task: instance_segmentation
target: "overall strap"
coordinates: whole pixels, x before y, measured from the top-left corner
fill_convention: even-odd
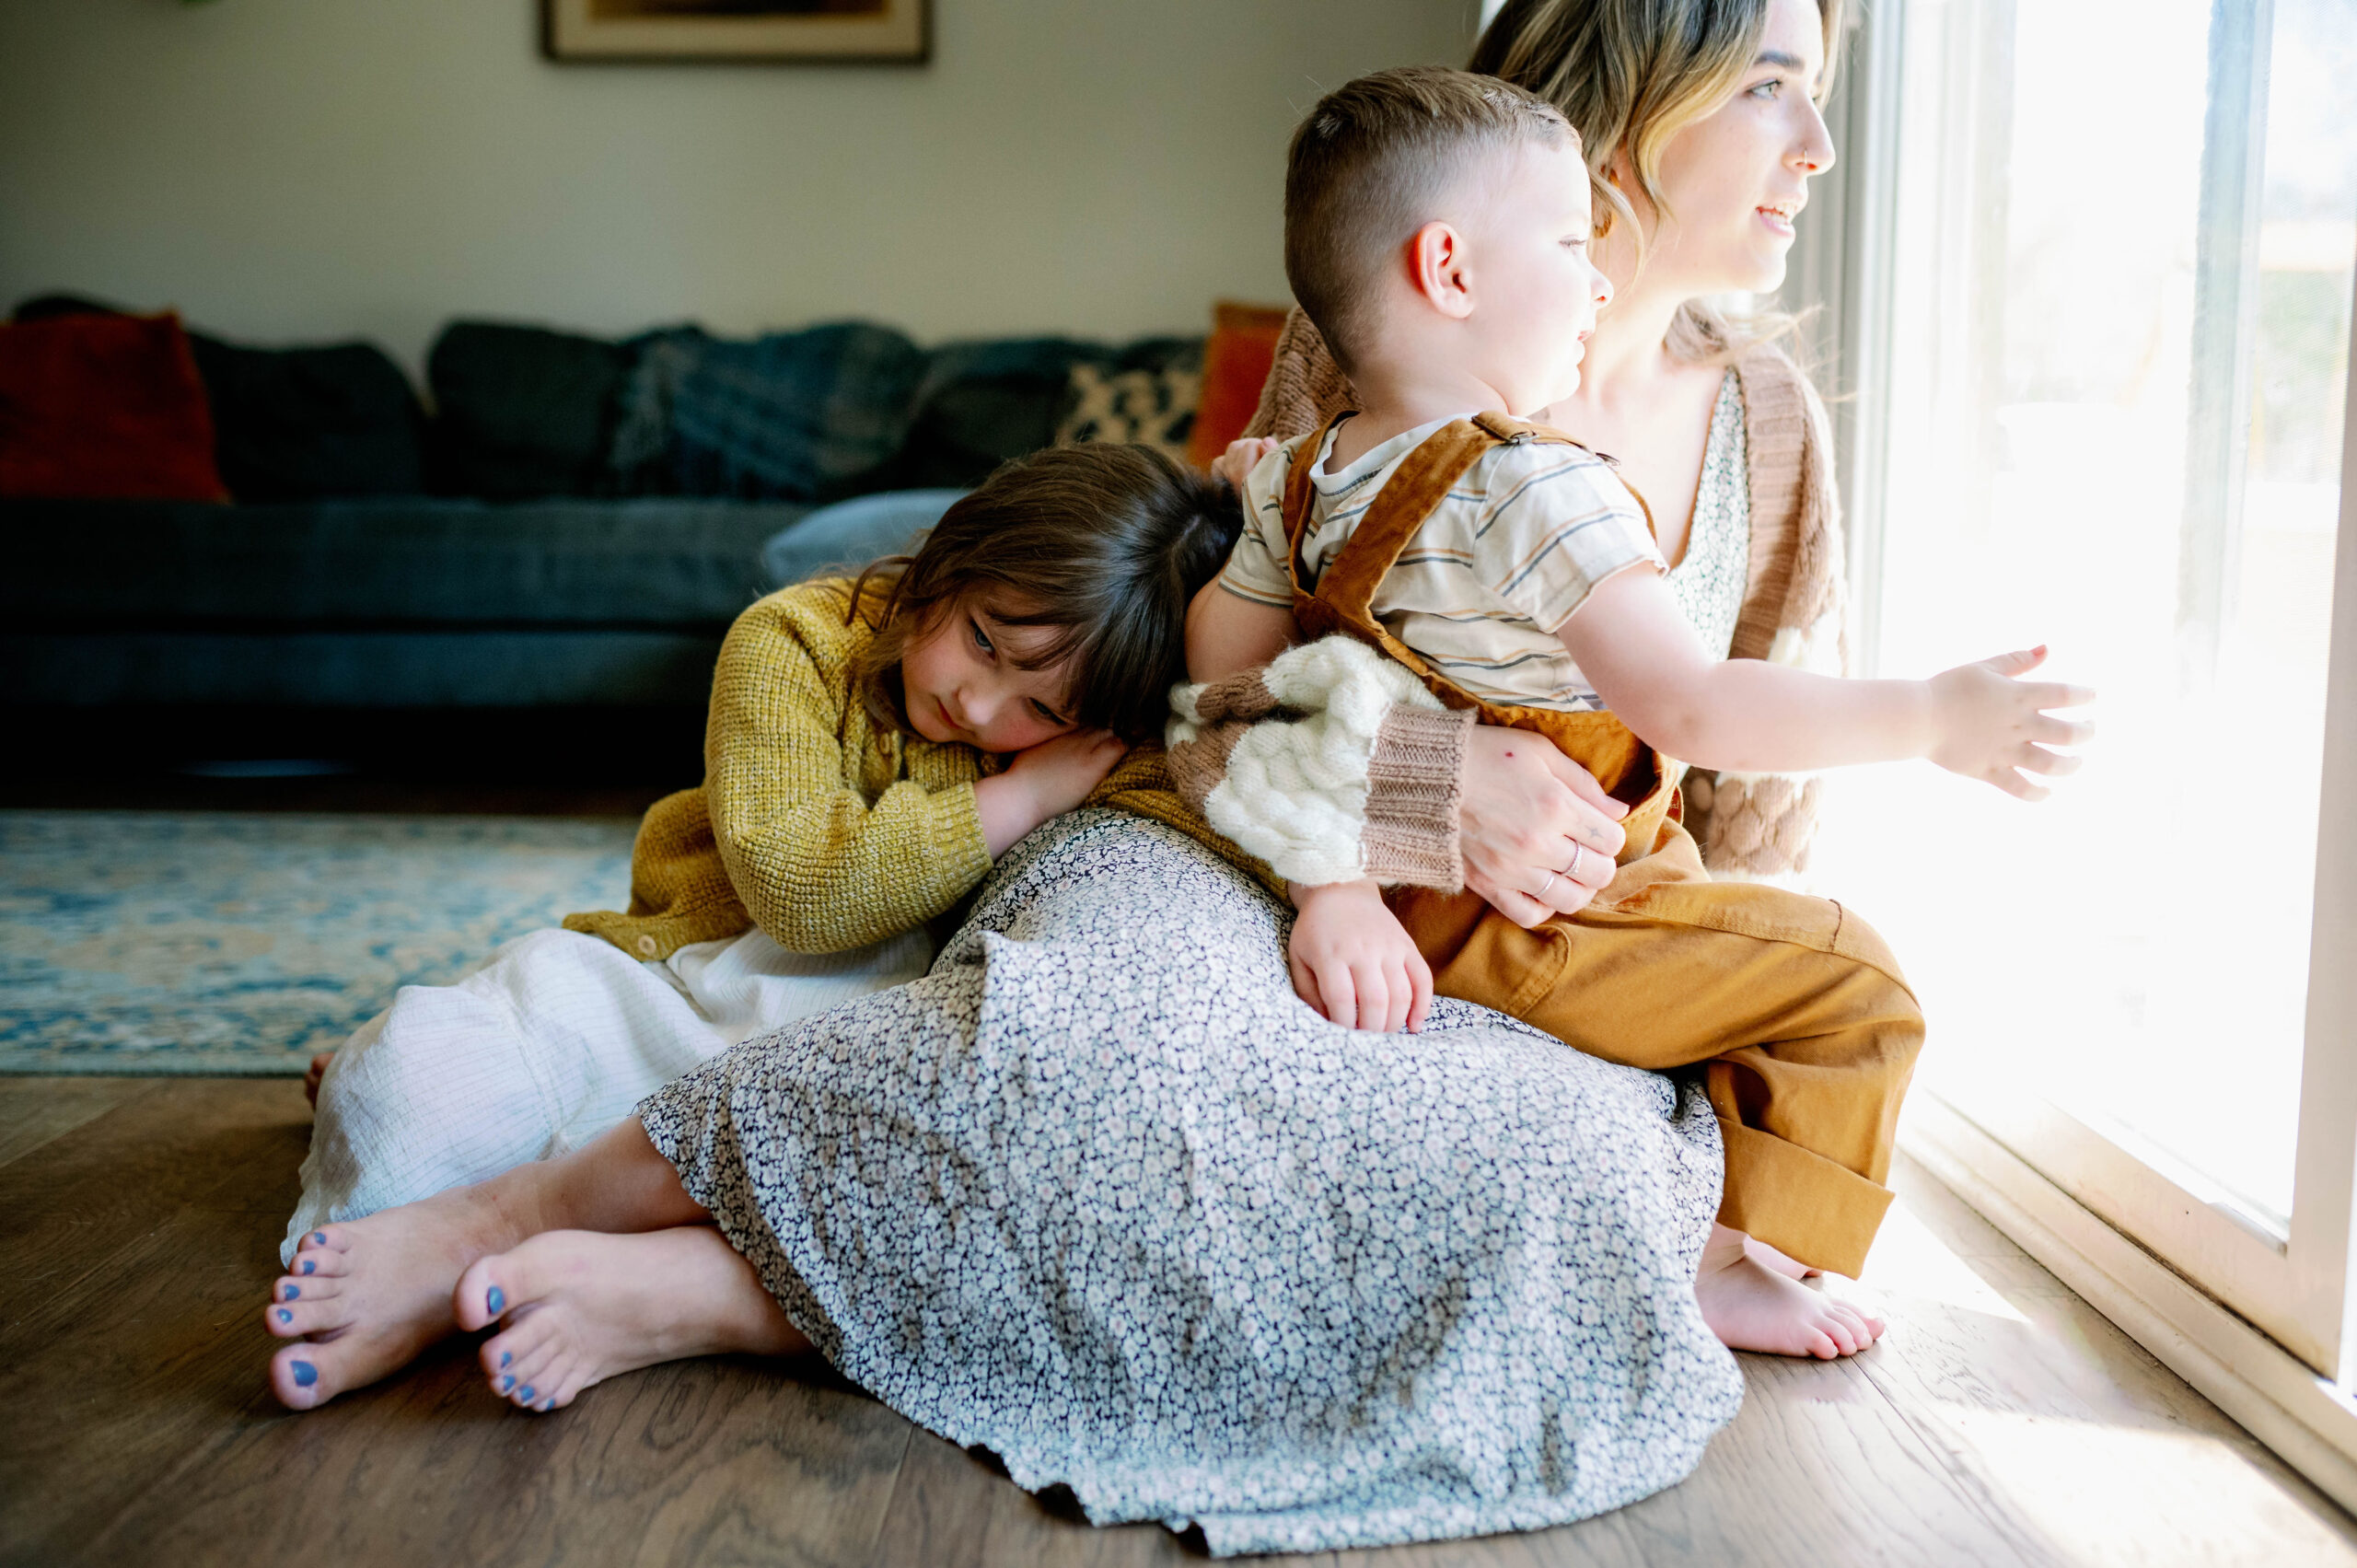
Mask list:
[[[1311,478],[1335,429],[1356,412],[1345,406],[1317,429],[1296,452],[1288,470],[1281,506],[1287,545],[1287,573],[1297,598],[1308,598],[1308,591],[1301,584],[1298,566],[1302,541],[1310,520],[1315,500]]]
[[[1575,445],[1568,436],[1504,415],[1486,412],[1453,422],[1430,436],[1404,459],[1363,515],[1352,535],[1322,574],[1316,594],[1347,620],[1373,621],[1372,600],[1410,539],[1446,497],[1453,485],[1492,447],[1504,444]]]
[[[1403,459],[1361,516],[1351,535],[1320,574],[1315,595],[1347,621],[1373,623],[1372,600],[1409,540],[1446,497],[1449,490],[1498,440],[1472,421],[1457,420],[1434,432]]]
[[[1345,628],[1403,663],[1452,707],[1477,701],[1440,675],[1379,622],[1371,602],[1405,546],[1457,481],[1492,447],[1511,440],[1573,444],[1561,434],[1500,414],[1485,413],[1453,422],[1435,432],[1407,455],[1387,481],[1313,588],[1302,585],[1301,549],[1315,499],[1310,479],[1331,430],[1350,414],[1339,413],[1297,452],[1287,480],[1283,509],[1288,543],[1287,570],[1294,586],[1296,619],[1311,637]]]
[[[1366,615],[1373,593],[1409,539],[1457,480],[1492,446],[1507,441],[1577,445],[1562,433],[1502,414],[1486,412],[1450,424],[1430,436],[1402,461],[1320,581],[1318,596],[1346,613]],[[1298,563],[1315,502],[1311,479],[1334,429],[1356,412],[1346,407],[1331,417],[1297,450],[1286,476],[1282,509],[1288,548],[1288,570],[1297,594],[1309,598],[1312,591],[1301,585]],[[1360,555],[1379,559],[1364,588],[1338,597],[1327,587],[1345,563]]]

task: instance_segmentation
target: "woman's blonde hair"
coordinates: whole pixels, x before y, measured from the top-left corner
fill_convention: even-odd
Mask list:
[[[1664,150],[1678,133],[1712,113],[1734,93],[1757,55],[1772,0],[1507,0],[1477,43],[1468,69],[1489,74],[1543,97],[1561,109],[1581,137],[1590,175],[1597,234],[1628,222],[1641,269],[1646,243],[1631,202],[1609,174],[1624,156],[1637,187],[1658,215],[1671,213],[1658,183]],[[1790,329],[1792,318],[1769,312],[1734,323],[1697,302],[1689,302],[1673,325],[1669,347],[1685,359],[1725,359]],[[1842,32],[1845,0],[1817,0],[1825,42],[1826,70],[1820,91],[1830,85]]]

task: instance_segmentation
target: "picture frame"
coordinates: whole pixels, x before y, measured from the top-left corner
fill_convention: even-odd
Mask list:
[[[543,51],[558,62],[660,63],[697,62],[923,64],[930,60],[930,0],[541,0]]]

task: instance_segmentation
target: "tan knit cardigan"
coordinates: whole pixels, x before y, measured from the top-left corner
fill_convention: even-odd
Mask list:
[[[1751,528],[1748,576],[1730,656],[1771,660],[1832,675],[1846,670],[1846,570],[1828,421],[1816,391],[1793,362],[1776,346],[1763,343],[1733,359],[1744,402]],[[1778,774],[1695,772],[1685,780],[1686,823],[1704,846],[1706,864],[1713,872],[1736,877],[1773,876],[1805,870],[1820,793],[1819,780]],[[1248,435],[1283,439],[1316,429],[1355,400],[1351,386],[1306,315],[1295,308],[1280,336],[1273,366]],[[1376,769],[1396,774],[1399,769],[1377,747]],[[1428,795],[1445,788],[1435,779],[1420,786]],[[1387,793],[1378,777],[1375,796]]]

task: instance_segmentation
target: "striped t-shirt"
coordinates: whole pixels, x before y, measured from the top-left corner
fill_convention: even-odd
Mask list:
[[[1589,712],[1606,707],[1555,634],[1598,582],[1641,562],[1666,570],[1640,505],[1605,461],[1584,447],[1557,444],[1507,443],[1491,448],[1460,478],[1409,541],[1374,598],[1374,613],[1387,630],[1467,691],[1497,703]],[[1329,474],[1330,436],[1311,474],[1312,515],[1302,542],[1304,587],[1313,586],[1399,464],[1420,443],[1452,421],[1444,419],[1412,429],[1377,446],[1342,471]],[[1306,436],[1283,444],[1254,468],[1245,483],[1246,524],[1219,581],[1226,590],[1253,602],[1291,608],[1283,498],[1287,471]]]

